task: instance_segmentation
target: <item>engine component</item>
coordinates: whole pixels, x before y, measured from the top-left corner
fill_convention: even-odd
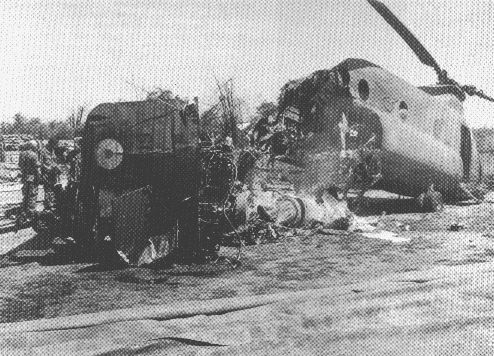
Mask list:
[[[235,199],[232,193],[236,179],[237,171],[230,148],[227,146],[213,146],[202,149],[201,160],[202,171],[199,198],[199,212],[200,238],[201,250],[205,256],[213,254],[219,250],[219,240],[221,236],[225,231],[234,229],[230,219],[234,215]]]

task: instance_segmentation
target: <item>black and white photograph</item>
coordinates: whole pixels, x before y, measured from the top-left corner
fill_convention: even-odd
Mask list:
[[[18,0],[0,2],[0,355],[341,355],[494,355],[494,0]]]

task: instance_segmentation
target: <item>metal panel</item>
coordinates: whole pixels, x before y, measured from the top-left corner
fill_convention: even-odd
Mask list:
[[[116,249],[125,255],[131,263],[136,262],[137,254],[141,251],[141,247],[145,245],[149,237],[149,228],[148,218],[150,206],[150,202],[146,188],[142,188],[124,194],[113,199],[112,204],[112,213],[114,224],[114,233],[112,239],[115,245]]]

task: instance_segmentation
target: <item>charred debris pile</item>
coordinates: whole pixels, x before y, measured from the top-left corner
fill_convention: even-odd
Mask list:
[[[38,231],[47,228],[49,235],[63,240],[69,246],[108,261],[117,261],[140,266],[166,261],[174,263],[200,263],[218,260],[220,246],[232,246],[238,249],[234,257],[228,259],[235,266],[240,259],[242,246],[280,241],[289,236],[314,232],[331,233],[338,231],[373,231],[375,227],[356,217],[347,207],[346,193],[357,184],[372,185],[380,176],[379,163],[374,148],[379,142],[379,132],[364,130],[354,120],[355,115],[331,117],[336,127],[326,139],[325,150],[331,153],[324,159],[334,167],[335,177],[319,177],[312,170],[318,166],[319,150],[306,145],[306,138],[317,135],[322,116],[327,116],[327,104],[322,92],[342,99],[343,107],[347,94],[345,69],[337,68],[332,71],[319,72],[304,80],[287,84],[280,95],[278,112],[263,118],[243,130],[239,129],[241,118],[240,102],[234,94],[232,81],[218,85],[219,101],[199,117],[198,99],[191,102],[174,96],[169,92],[162,92],[143,101],[100,104],[89,113],[81,142],[81,170],[76,194],[60,194],[59,211],[53,211],[48,221],[37,226]]]

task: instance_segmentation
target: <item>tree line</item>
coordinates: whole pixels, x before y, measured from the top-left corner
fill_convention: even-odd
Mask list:
[[[81,133],[83,122],[83,117],[86,110],[84,106],[79,106],[66,120],[57,120],[43,121],[38,118],[28,118],[21,114],[22,113],[15,114],[11,122],[2,122],[0,134],[5,135],[13,134],[22,135],[28,135],[35,139],[46,140],[50,138],[54,138],[58,140],[68,140],[81,135]]]
[[[57,120],[43,121],[38,118],[29,118],[20,113],[15,114],[13,118],[8,122],[1,122],[0,131],[0,135],[8,135],[12,134],[21,135],[28,135],[35,139],[42,140],[46,140],[50,138],[54,138],[58,140],[69,140],[82,135],[82,130],[85,118],[88,112],[86,106],[79,106],[69,117],[64,120]],[[241,100],[232,96],[231,100],[225,104],[224,98],[228,96],[223,93],[218,102],[201,115],[202,131],[214,131],[218,136],[227,131],[232,135],[232,122],[236,126],[242,122],[239,108]],[[254,114],[249,120],[253,125],[261,119],[266,120],[268,116],[275,115],[277,109],[277,105],[271,102],[264,101],[256,109]],[[172,93],[167,91],[159,91],[159,96],[169,98]],[[151,101],[152,92],[147,99]]]

